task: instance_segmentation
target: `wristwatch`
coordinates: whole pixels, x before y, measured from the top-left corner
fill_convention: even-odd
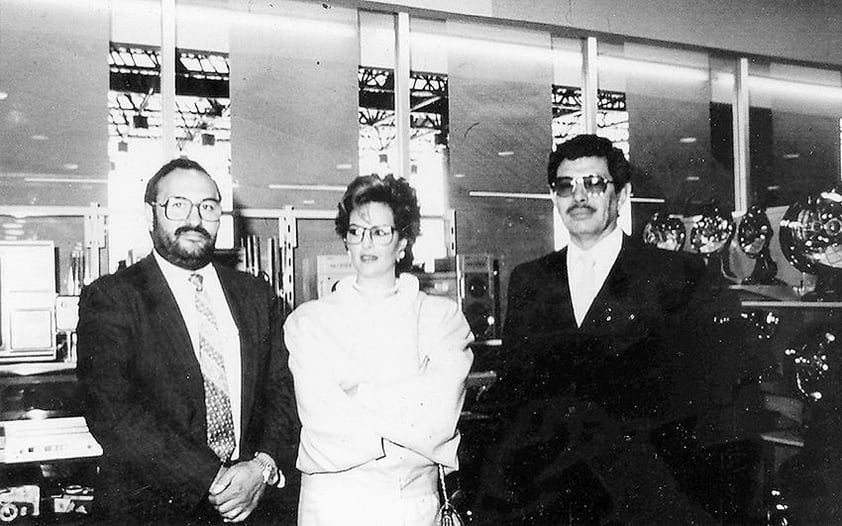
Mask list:
[[[252,460],[260,466],[264,484],[271,486],[282,487],[285,481],[273,460],[267,453],[257,452]]]

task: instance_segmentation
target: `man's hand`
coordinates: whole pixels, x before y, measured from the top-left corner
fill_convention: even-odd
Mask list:
[[[222,467],[209,490],[209,501],[221,515],[225,522],[240,522],[246,519],[256,507],[265,490],[262,469],[256,462],[246,461],[237,463],[224,471]]]

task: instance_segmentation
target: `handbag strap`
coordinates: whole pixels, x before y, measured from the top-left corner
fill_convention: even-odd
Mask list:
[[[445,506],[449,506],[450,505],[448,492],[446,487],[445,478],[444,467],[440,464],[438,464],[438,468],[439,480],[443,497],[443,501]]]

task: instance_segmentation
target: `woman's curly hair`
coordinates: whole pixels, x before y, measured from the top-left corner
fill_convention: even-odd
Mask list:
[[[355,209],[368,203],[377,202],[385,204],[391,208],[394,218],[395,227],[400,239],[407,240],[406,255],[398,264],[398,270],[408,270],[412,263],[412,254],[411,249],[417,237],[421,234],[420,230],[421,216],[415,189],[405,180],[388,175],[382,178],[376,175],[369,175],[356,177],[348,186],[337,207],[338,211],[335,221],[335,232],[344,239],[349,229],[351,212]]]

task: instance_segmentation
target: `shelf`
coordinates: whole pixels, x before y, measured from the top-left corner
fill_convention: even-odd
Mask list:
[[[784,309],[805,309],[809,310],[836,309],[842,308],[842,301],[803,301],[793,287],[787,286],[757,285],[732,285],[727,288],[740,292],[742,297],[741,304],[743,308]]]
[[[27,376],[68,371],[75,371],[76,367],[76,362],[30,362],[28,363],[8,363],[0,364],[0,376]]]
[[[743,285],[735,284],[728,287],[731,290],[739,291],[745,293],[767,299],[779,301],[800,301],[800,297],[792,287],[783,285]]]
[[[842,308],[842,302],[816,302],[794,301],[764,300],[742,300],[741,305],[745,308],[753,308],[776,309],[783,308],[806,309],[838,309]]]

